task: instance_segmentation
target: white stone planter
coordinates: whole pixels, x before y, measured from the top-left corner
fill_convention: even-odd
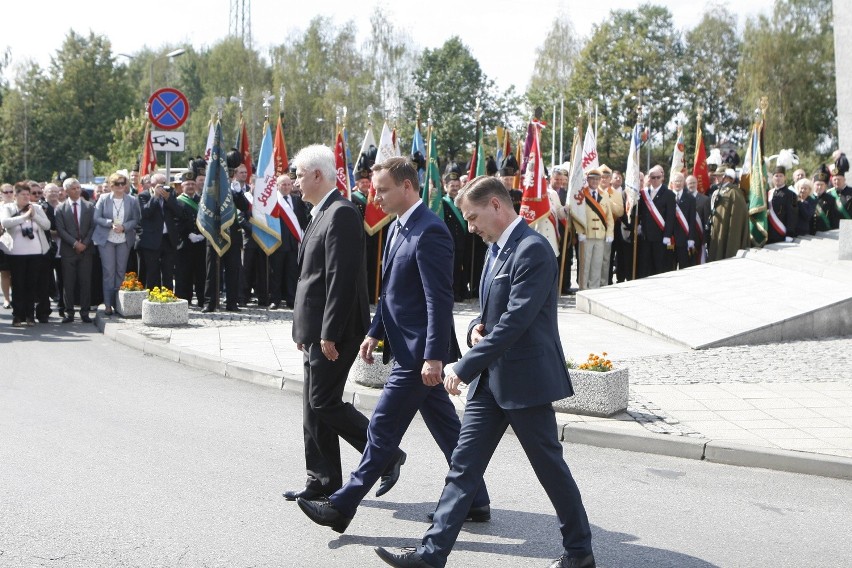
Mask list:
[[[169,326],[184,325],[188,323],[188,303],[185,299],[174,302],[161,303],[144,300],[142,307],[142,320],[143,324],[160,327]]]
[[[124,317],[140,317],[142,314],[142,308],[143,302],[147,297],[149,293],[145,290],[138,291],[118,290],[117,299],[115,308],[120,315]]]
[[[569,369],[570,376],[574,391],[574,396],[553,402],[553,406],[556,411],[585,415],[606,417],[627,410],[629,391],[629,373],[627,367],[606,372],[598,372],[573,369]]]
[[[350,380],[360,385],[375,388],[383,388],[387,381],[393,364],[385,364],[381,363],[382,353],[374,353],[374,364],[369,364],[363,361],[360,356],[356,357],[355,361],[350,370],[349,377]]]

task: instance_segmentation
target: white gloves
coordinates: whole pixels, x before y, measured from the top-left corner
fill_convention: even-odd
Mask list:
[[[615,238],[607,236],[605,239],[605,242],[607,243],[611,243],[615,240],[613,239]]]
[[[583,234],[578,234],[578,238],[579,242],[585,242],[586,238],[587,237]]]
[[[667,246],[669,246],[671,243],[671,239],[668,237],[664,237],[663,240],[663,244]]]
[[[695,241],[693,240],[688,240],[688,248],[690,249],[694,249],[695,247]]]
[[[233,183],[232,181],[230,188],[232,193],[242,193],[243,189],[239,182],[235,181]]]
[[[189,240],[193,243],[198,243],[206,239],[203,235],[196,233],[190,233],[188,236]]]
[[[794,239],[791,237],[785,237],[785,242],[788,243],[792,243]]]

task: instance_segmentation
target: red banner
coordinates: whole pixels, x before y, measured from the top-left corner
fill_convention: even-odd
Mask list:
[[[289,163],[286,144],[285,142],[283,130],[283,125],[281,117],[279,115],[275,136],[273,142],[273,154],[275,165],[275,173],[276,177],[288,173],[289,169]]]
[[[699,125],[697,135],[695,157],[692,175],[696,177],[698,181],[698,192],[705,194],[708,192],[710,185],[710,179],[706,160],[707,158],[705,145],[703,139],[702,131]]]
[[[247,168],[247,183],[251,183],[253,172],[252,158],[251,154],[250,143],[245,123],[241,116],[240,123],[240,133],[238,137],[238,142],[237,146],[242,158],[242,164]]]
[[[150,126],[148,122],[146,122],[144,137],[144,145],[139,171],[140,178],[142,177],[156,172],[157,168],[156,153],[152,141],[150,133]]]
[[[338,129],[334,151],[335,155],[336,177],[336,186],[341,195],[348,200],[350,199],[350,190],[348,182],[345,147],[342,132],[342,130]]]

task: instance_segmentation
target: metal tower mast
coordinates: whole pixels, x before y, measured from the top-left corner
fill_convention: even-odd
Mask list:
[[[233,37],[240,37],[246,47],[250,48],[252,44],[251,33],[251,0],[230,0],[229,29],[229,35]]]

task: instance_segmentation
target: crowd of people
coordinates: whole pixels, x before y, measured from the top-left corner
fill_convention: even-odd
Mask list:
[[[232,245],[220,260],[196,224],[207,164],[203,159],[191,160],[188,170],[170,182],[162,172],[140,177],[138,170],[115,172],[93,190],[84,190],[75,177],[56,183],[23,182],[2,185],[0,269],[4,308],[13,310],[13,326],[21,327],[49,321],[55,305],[64,323],[90,320],[90,312],[102,303],[107,316],[114,312],[117,292],[127,271],[136,272],[145,288],[166,287],[201,311],[237,311],[251,303],[271,310],[293,308],[298,274],[297,254],[309,217],[310,205],[302,200],[294,169],[276,179],[282,244],[269,255],[253,240],[250,219],[252,185],[238,151],[227,154],[231,190],[239,219],[230,227]],[[568,196],[569,163],[548,169],[548,193],[553,223],[536,223],[533,228],[555,231],[552,247],[560,267],[560,293],[567,294],[735,256],[736,252],[751,245],[748,190],[741,188],[738,172],[728,164],[711,165],[712,186],[702,194],[697,177],[671,171],[669,175],[658,165],[641,174],[638,202],[632,203],[621,172],[604,165],[584,171],[585,186],[579,195]],[[784,165],[771,172],[766,242],[792,241],[795,237],[838,228],[840,219],[852,219],[852,187],[845,185],[849,164],[842,153],[831,167],[822,166],[811,176],[797,168],[789,181]],[[477,299],[486,250],[482,239],[472,234],[454,200],[468,179],[460,163],[449,163],[443,175],[443,219],[453,239],[453,300]],[[365,232],[365,261],[370,304],[376,304],[380,290],[381,252],[387,243],[387,227]],[[364,219],[369,202],[375,153],[359,156],[350,197]],[[517,162],[511,154],[499,165],[489,158],[486,175],[499,179],[508,190],[517,213],[522,205]],[[584,223],[572,214],[572,199],[587,210]]]

